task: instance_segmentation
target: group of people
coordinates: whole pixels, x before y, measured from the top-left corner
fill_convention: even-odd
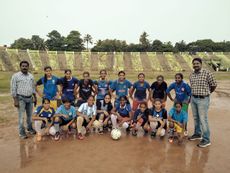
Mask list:
[[[44,76],[35,82],[33,75],[28,72],[29,64],[27,61],[21,61],[20,66],[21,71],[13,75],[11,81],[11,93],[14,100],[14,106],[18,108],[19,116],[19,136],[23,139],[27,138],[26,132],[23,123],[23,115],[25,111],[27,115],[27,131],[31,134],[37,134],[36,138],[39,142],[45,132],[53,135],[55,140],[60,140],[60,128],[70,134],[76,131],[79,140],[85,139],[85,134],[89,133],[94,129],[97,133],[102,134],[106,131],[118,128],[122,128],[136,136],[139,129],[143,129],[145,134],[149,134],[154,138],[157,136],[164,137],[168,132],[168,141],[173,142],[176,138],[180,144],[184,137],[188,135],[187,125],[188,119],[188,105],[191,104],[194,120],[194,134],[187,139],[192,140],[200,140],[198,147],[206,147],[210,145],[210,134],[208,122],[208,111],[210,98],[210,94],[215,90],[217,84],[212,73],[208,70],[202,69],[202,61],[199,57],[192,60],[194,70],[190,76],[190,85],[183,80],[183,73],[175,73],[175,81],[168,86],[162,75],[157,76],[157,80],[150,85],[145,79],[145,73],[139,73],[137,82],[132,83],[126,79],[125,72],[121,70],[118,74],[118,79],[112,81],[107,79],[107,74],[106,70],[101,70],[99,80],[91,80],[89,72],[83,72],[83,79],[78,79],[72,76],[72,71],[68,69],[64,71],[64,77],[58,78],[52,74],[52,68],[48,66],[44,68]],[[42,105],[37,106],[32,116],[33,104],[36,106],[37,100],[36,93],[42,98]],[[168,113],[165,107],[167,97],[173,102],[173,106]],[[172,97],[171,91],[175,91],[175,97]],[[32,126],[32,119],[34,122],[34,129]],[[40,86],[44,87],[42,92]]]

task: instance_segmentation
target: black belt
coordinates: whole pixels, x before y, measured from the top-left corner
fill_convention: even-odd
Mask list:
[[[27,96],[17,94],[19,95],[17,96],[20,96],[24,98],[31,98],[32,96],[33,95]]]
[[[204,96],[200,95],[193,95],[193,97],[198,98],[205,99],[203,98],[210,96],[208,95]]]

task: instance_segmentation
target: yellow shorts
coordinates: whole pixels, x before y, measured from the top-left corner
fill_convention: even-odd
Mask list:
[[[183,129],[184,128],[181,128],[178,124],[174,123],[174,127],[176,132],[178,133],[182,133]]]

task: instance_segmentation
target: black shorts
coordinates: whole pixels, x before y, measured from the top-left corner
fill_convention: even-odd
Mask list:
[[[99,120],[101,114],[104,114],[103,122],[107,117],[104,113],[97,113],[96,118],[96,120]]]
[[[89,123],[90,122],[88,122],[84,119],[82,126],[86,127]],[[91,118],[89,118],[89,121],[91,121]]]
[[[61,121],[60,126],[66,125],[67,124],[71,121],[73,120],[71,119],[65,119],[64,117],[60,117]]]

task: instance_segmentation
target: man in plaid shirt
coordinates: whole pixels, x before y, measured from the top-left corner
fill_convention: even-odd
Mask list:
[[[206,147],[210,145],[211,145],[210,138],[210,132],[208,122],[208,112],[210,100],[210,94],[216,89],[217,85],[216,81],[212,73],[206,69],[202,69],[202,62],[201,58],[194,58],[192,62],[193,64],[194,72],[191,73],[190,77],[190,81],[192,93],[191,104],[194,120],[194,124],[195,128],[194,133],[190,138],[189,136],[189,140],[201,140],[199,144],[196,146],[201,147]]]

